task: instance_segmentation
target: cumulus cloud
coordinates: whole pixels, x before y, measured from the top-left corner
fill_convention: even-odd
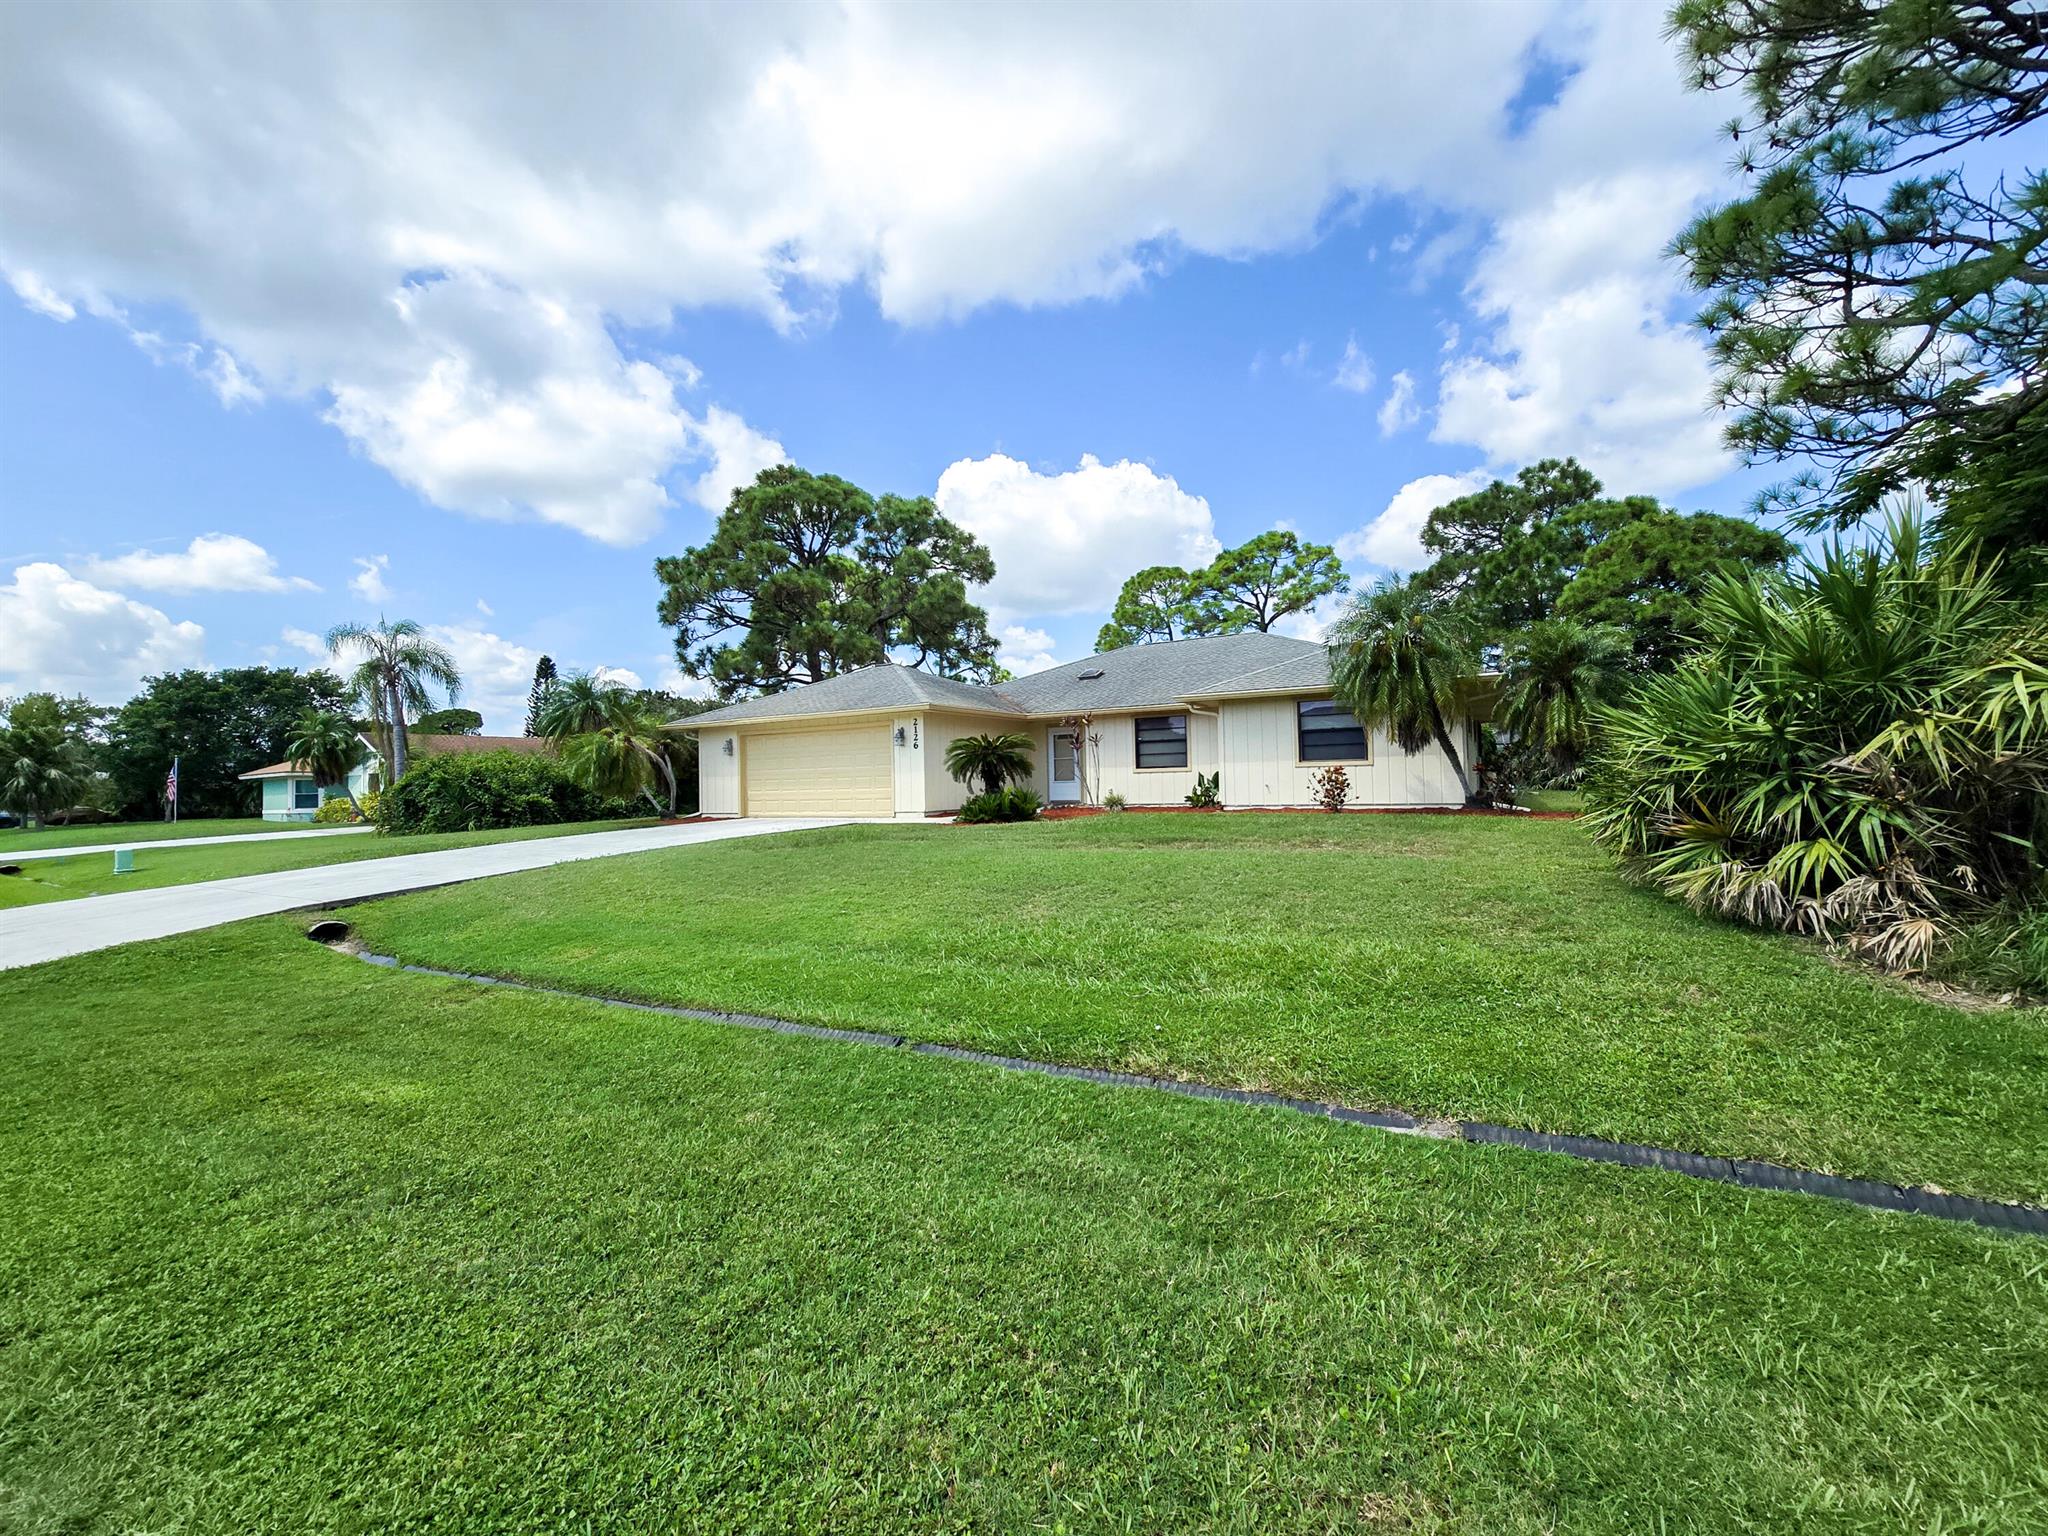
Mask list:
[[[66,694],[81,693],[99,702],[116,703],[135,692],[143,676],[203,664],[204,628],[195,622],[176,622],[158,609],[97,586],[53,563],[37,562],[16,567],[8,584],[0,587],[0,631],[8,640],[0,649],[0,692],[16,693],[44,689]]]
[[[1383,510],[1363,527],[1339,538],[1336,547],[1341,557],[1398,572],[1416,569],[1428,562],[1419,538],[1430,513],[1441,505],[1484,486],[1490,477],[1477,470],[1458,475],[1432,474],[1409,481],[1397,491]]]
[[[89,579],[124,587],[183,594],[198,592],[246,592],[269,593],[318,590],[316,584],[306,578],[281,575],[274,557],[252,540],[236,535],[211,533],[195,537],[182,552],[138,551],[112,558],[94,558],[83,563],[80,573]]]
[[[1332,383],[1339,389],[1354,393],[1363,394],[1370,392],[1375,382],[1376,376],[1371,359],[1359,349],[1355,337],[1347,339],[1344,352],[1332,377]]]
[[[1382,435],[1391,437],[1413,425],[1420,419],[1420,411],[1415,398],[1415,381],[1410,373],[1404,370],[1394,373],[1391,382],[1390,393],[1377,412],[1377,421]]]
[[[1507,221],[1493,247],[1481,259],[1470,293],[1475,310],[1496,327],[1480,346],[1453,354],[1442,368],[1434,440],[1478,447],[1496,466],[1518,466],[1546,456],[1576,455],[1617,492],[1671,494],[1716,477],[1734,465],[1709,406],[1712,386],[1710,359],[1684,321],[1679,278],[1663,258],[1663,244],[1704,188],[1701,184],[1642,174],[1562,190],[1546,205]]]
[[[940,476],[934,499],[940,511],[987,543],[996,561],[996,578],[985,594],[999,616],[1067,614],[1109,608],[1126,577],[1146,565],[1205,565],[1220,549],[1209,504],[1145,465],[1126,460],[1109,465],[1085,454],[1074,471],[1046,474],[1003,454],[954,462]]]
[[[592,669],[592,675],[602,682],[630,689],[639,689],[645,686],[640,674],[631,669],[601,665]]]
[[[676,664],[670,664],[659,674],[656,686],[662,691],[679,698],[706,699],[714,697],[716,690],[708,680],[688,676]]]
[[[1054,655],[1055,641],[1045,629],[1015,624],[1002,625],[997,632],[998,648],[997,664],[1017,676],[1023,676],[1050,668],[1059,664]]]
[[[780,442],[756,430],[734,413],[713,404],[700,419],[691,418],[688,431],[696,455],[710,462],[692,485],[690,498],[709,513],[722,513],[733,491],[752,483],[761,470],[792,461]]]
[[[429,625],[426,636],[448,649],[462,678],[461,703],[483,714],[485,734],[518,734],[522,729],[534,671],[542,652],[510,640],[482,627],[467,625]]]
[[[358,568],[357,574],[350,578],[348,585],[353,593],[366,602],[378,604],[387,602],[394,594],[386,579],[390,563],[389,556],[383,553],[371,556],[355,558],[354,563]]]
[[[324,663],[331,659],[330,653],[323,637],[315,633],[299,628],[288,626],[281,630],[281,639],[288,645],[318,659]]]

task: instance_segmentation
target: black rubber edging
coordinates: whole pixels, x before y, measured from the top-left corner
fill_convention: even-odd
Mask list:
[[[367,963],[396,970],[656,1014],[852,1044],[891,1048],[1013,1071],[1284,1111],[1405,1134],[1454,1136],[1469,1143],[1507,1146],[1624,1167],[1653,1169],[1755,1190],[1807,1194],[1877,1209],[1927,1216],[2007,1232],[2048,1237],[2048,1208],[2002,1202],[1767,1163],[1591,1137],[1529,1130],[1477,1121],[1428,1120],[1397,1110],[1370,1110],[1240,1088],[1006,1056],[882,1033],[808,1025],[767,1016],[648,1003],[491,976],[409,964],[354,948],[347,951]]]

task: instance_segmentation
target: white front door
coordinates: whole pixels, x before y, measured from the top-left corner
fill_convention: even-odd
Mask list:
[[[1049,801],[1054,804],[1072,804],[1079,802],[1080,790],[1076,738],[1074,732],[1057,730],[1051,733],[1050,744]]]

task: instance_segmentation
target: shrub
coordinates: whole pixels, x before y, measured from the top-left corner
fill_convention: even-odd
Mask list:
[[[1108,811],[1122,811],[1126,809],[1127,803],[1126,797],[1119,792],[1111,791],[1102,798],[1102,808]]]
[[[974,824],[1019,822],[1035,819],[1042,804],[1034,792],[1021,786],[1011,786],[991,793],[983,793],[967,800],[956,815],[960,822]]]
[[[1184,798],[1187,804],[1198,809],[1220,809],[1220,772],[1205,775],[1197,774],[1194,790]]]
[[[1343,809],[1349,797],[1348,775],[1342,765],[1330,765],[1312,774],[1309,782],[1311,796],[1325,811],[1336,813]]]
[[[355,809],[345,795],[337,795],[324,801],[315,812],[313,822],[321,825],[354,824],[358,819]]]
[[[1902,516],[1869,548],[1831,547],[1786,576],[1719,576],[1699,600],[1704,650],[1675,673],[1649,678],[1629,705],[1606,713],[1607,741],[1588,776],[1589,831],[1640,877],[1705,912],[1843,941],[1889,969],[1916,970],[1994,907],[2037,890],[2048,799],[2048,631],[1986,571],[1960,558],[1928,556],[1916,520]]]
[[[615,811],[616,805],[575,782],[555,757],[509,752],[432,756],[417,762],[400,781],[381,794],[377,817],[383,831],[403,835],[529,826],[595,819]]]

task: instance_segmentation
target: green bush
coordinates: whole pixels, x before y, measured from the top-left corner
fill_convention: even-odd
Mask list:
[[[1628,705],[1606,713],[1607,739],[1587,780],[1590,832],[1646,880],[1698,909],[1754,923],[1836,938],[1891,970],[1921,969],[1994,908],[2038,891],[2048,803],[2048,631],[2039,612],[2006,595],[1992,574],[1962,558],[1930,556],[1916,521],[1901,518],[1867,548],[1829,547],[1783,576],[1718,576],[1698,602],[1703,649],[1675,672],[1647,679]]]
[[[1199,809],[1215,809],[1221,807],[1220,790],[1220,772],[1204,775],[1197,773],[1195,789],[1184,798],[1187,805]]]
[[[401,835],[478,830],[591,820],[616,812],[616,804],[577,784],[554,756],[504,752],[429,757],[415,763],[402,780],[382,792],[376,818],[384,831]]]
[[[1102,799],[1102,808],[1108,811],[1121,811],[1127,809],[1127,801],[1125,796],[1119,792],[1112,791],[1104,795]]]
[[[1034,819],[1042,806],[1039,797],[1029,789],[1014,785],[994,792],[976,795],[965,802],[957,814],[959,822],[975,824],[1018,822]]]
[[[353,824],[358,820],[354,807],[345,795],[335,795],[322,803],[316,811],[313,818],[314,823],[322,825]]]

